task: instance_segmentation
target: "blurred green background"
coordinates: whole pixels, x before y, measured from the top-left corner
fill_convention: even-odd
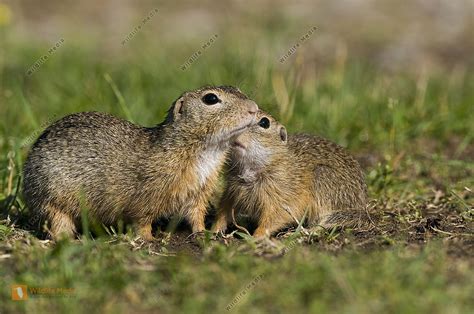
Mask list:
[[[223,312],[236,295],[258,275],[265,274],[261,281],[232,310],[253,313],[272,312],[414,312],[461,313],[473,308],[473,248],[472,233],[474,170],[474,2],[469,0],[449,1],[296,1],[56,1],[0,1],[0,277],[0,312],[82,311],[82,306],[93,311],[150,311]],[[384,216],[387,227],[380,226],[375,234],[343,232],[307,239],[283,258],[272,248],[271,255],[251,240],[239,240],[236,245],[206,241],[191,249],[197,256],[169,257],[171,251],[181,252],[175,240],[164,239],[155,247],[139,246],[127,235],[55,245],[40,241],[19,223],[29,216],[18,189],[22,164],[30,145],[47,125],[68,113],[91,110],[105,111],[149,127],[162,121],[167,108],[184,91],[207,85],[235,85],[284,123],[291,132],[303,131],[324,136],[350,149],[365,169],[374,210]],[[71,298],[38,298],[19,304],[11,301],[9,288],[13,282],[42,287],[74,287],[77,294]],[[441,217],[435,228],[431,225],[433,214]],[[288,244],[275,239],[278,249]]]
[[[1,112],[3,145],[10,138],[23,138],[55,115],[59,117],[67,113],[85,110],[109,111],[148,126],[160,122],[167,107],[184,91],[208,84],[225,84],[236,85],[249,94],[264,108],[271,111],[294,131],[305,130],[324,135],[346,146],[371,150],[375,148],[399,148],[423,138],[432,138],[451,147],[459,157],[473,139],[472,117],[474,46],[473,1],[459,1],[455,3],[416,1],[402,5],[395,1],[300,1],[293,3],[282,1],[264,1],[251,4],[245,1],[216,2],[212,1],[189,2],[113,1],[94,2],[48,1],[40,5],[35,1],[12,1],[5,4],[1,38]],[[25,74],[44,54],[49,58],[31,75]],[[181,67],[198,52],[202,53],[183,71]],[[61,39],[65,41],[51,55],[47,52]],[[123,98],[126,110],[120,104],[121,97],[114,94],[114,84]],[[313,28],[317,28],[303,43],[300,39]],[[206,49],[202,48],[214,35],[219,35]],[[282,64],[279,59],[290,52],[294,52]],[[14,121],[15,129],[9,126]]]

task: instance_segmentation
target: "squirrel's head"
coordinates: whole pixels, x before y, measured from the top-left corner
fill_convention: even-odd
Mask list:
[[[288,138],[286,128],[266,112],[259,110],[257,114],[257,123],[241,134],[231,143],[232,147],[231,156],[232,161],[242,164],[251,164],[255,166],[261,166],[266,164],[272,154],[277,155],[287,148],[287,142]]]
[[[194,136],[201,139],[218,144],[227,144],[231,140],[244,131],[250,126],[256,123],[256,114],[258,110],[257,104],[235,87],[227,86],[219,86],[217,87],[205,87],[182,94],[173,104],[168,113],[166,120],[166,124],[173,124],[185,131],[188,136]]]

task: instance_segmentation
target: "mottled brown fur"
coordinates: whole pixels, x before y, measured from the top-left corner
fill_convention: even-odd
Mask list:
[[[152,128],[142,127],[104,113],[90,112],[69,115],[56,122],[45,130],[32,147],[25,164],[23,193],[28,207],[33,211],[33,215],[43,215],[50,223],[51,235],[56,239],[60,234],[73,235],[76,231],[75,226],[80,221],[82,205],[88,208],[90,217],[107,224],[116,222],[121,219],[135,223],[142,237],[146,239],[152,239],[151,224],[157,217],[175,215],[184,216],[190,222],[193,232],[205,230],[204,221],[208,200],[216,184],[218,174],[225,161],[230,140],[254,123],[257,105],[234,87],[218,87],[206,87],[190,92],[186,92],[173,103],[164,122]],[[206,105],[201,98],[208,93],[215,93],[221,100],[217,105]]]
[[[232,209],[237,213],[247,214],[258,222],[258,226],[254,233],[255,236],[261,236],[268,232],[270,234],[284,227],[295,224],[295,218],[300,221],[307,210],[307,221],[312,225],[332,226],[342,221],[341,217],[346,213],[361,212],[365,207],[367,197],[366,186],[363,173],[358,163],[340,146],[323,138],[305,134],[287,135],[285,128],[267,113],[259,111],[257,120],[267,117],[270,122],[270,127],[266,129],[257,124],[239,136],[234,143],[230,156],[227,178],[227,186],[222,199],[214,231],[225,231],[228,223],[232,221]]]

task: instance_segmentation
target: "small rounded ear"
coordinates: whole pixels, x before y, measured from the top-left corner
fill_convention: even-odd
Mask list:
[[[281,127],[279,131],[280,139],[284,142],[288,141],[287,140],[287,132],[285,127]]]
[[[180,119],[183,112],[183,108],[184,98],[182,97],[181,96],[178,100],[177,99],[173,105],[172,110],[173,121],[176,121]]]

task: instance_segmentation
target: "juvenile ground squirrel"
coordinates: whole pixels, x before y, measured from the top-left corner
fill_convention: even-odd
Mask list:
[[[90,112],[69,115],[56,122],[45,130],[31,148],[24,167],[24,180],[23,191],[27,206],[33,211],[33,215],[42,215],[50,222],[50,233],[56,239],[60,234],[73,235],[81,215],[82,206],[88,207],[90,216],[104,223],[113,223],[120,219],[136,224],[140,235],[147,240],[152,239],[151,224],[158,217],[178,214],[185,217],[191,225],[193,232],[203,231],[207,204],[217,180],[219,172],[225,161],[230,141],[256,121],[257,104],[233,86],[204,87],[182,94],[172,105],[164,121],[155,127],[142,127],[104,113]]]
[[[358,163],[341,147],[323,138],[304,134],[288,135],[286,129],[266,112],[258,111],[257,116],[258,123],[236,138],[230,156],[227,183],[213,231],[225,231],[228,223],[232,221],[232,209],[237,213],[247,214],[259,223],[253,235],[258,236],[277,231],[302,219],[306,210],[308,224],[330,226],[338,223],[344,212],[351,216],[352,212],[362,210],[366,203],[367,195],[364,176]]]

